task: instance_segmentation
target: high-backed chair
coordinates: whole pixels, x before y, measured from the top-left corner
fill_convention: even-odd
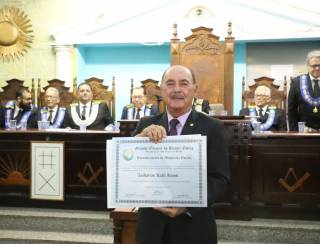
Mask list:
[[[286,91],[287,91],[286,87],[287,83],[286,81],[286,77],[284,78],[283,89],[279,90],[280,86],[273,83],[275,79],[267,77],[266,78],[265,76],[254,79],[254,84],[250,85],[251,86],[246,87],[246,83],[244,78],[243,77],[242,88],[242,108],[247,107],[250,105],[254,105],[254,93],[256,88],[261,85],[265,85],[271,89],[271,105],[273,105],[286,111],[286,98],[287,96]]]
[[[231,22],[228,25],[228,35],[223,42],[219,41],[219,37],[213,34],[211,28],[200,27],[192,30],[192,34],[185,38],[185,42],[180,42],[180,40],[177,36],[177,24],[174,25],[173,37],[171,40],[171,65],[181,64],[192,69],[195,75],[198,85],[198,89],[196,97],[208,100],[212,104],[223,104],[226,110],[228,110],[230,115],[233,110],[233,87],[234,65],[234,37],[232,37]]]
[[[60,106],[65,107],[69,106],[73,101],[74,100],[73,93],[68,90],[70,90],[68,86],[67,88],[65,85],[65,81],[64,81],[57,79],[53,79],[48,81],[48,85],[43,88],[43,92],[41,89],[40,81],[38,81],[38,85],[37,92],[38,97],[37,101],[38,107],[44,106],[44,96],[46,89],[48,89],[50,87],[54,87],[58,89],[60,93]]]
[[[24,81],[14,78],[15,79],[8,80],[5,82],[8,84],[1,88],[4,90],[1,92],[0,93],[0,102],[3,104],[11,100],[15,100],[16,96],[16,92],[21,88],[24,88],[29,89],[29,88],[23,85]],[[33,101],[33,103],[35,98],[34,79],[32,79],[32,80],[32,85],[31,90]]]
[[[93,99],[96,100],[100,100],[106,103],[111,111],[110,112],[113,119],[115,119],[115,77],[112,77],[112,87],[111,91],[108,91],[108,86],[103,85],[103,79],[101,79],[94,77],[92,77],[85,80],[85,82],[89,84],[91,86],[93,94]]]

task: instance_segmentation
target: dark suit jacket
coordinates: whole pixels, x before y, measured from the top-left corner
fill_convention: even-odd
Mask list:
[[[33,107],[30,115],[27,122],[27,128],[31,129],[33,128],[37,128],[37,115],[38,111],[36,107]],[[9,109],[5,107],[5,104],[0,111],[1,110],[1,120],[0,124],[1,126],[0,128],[5,128],[5,114],[7,110],[12,110],[12,114],[14,111],[14,109]],[[23,113],[27,112],[25,111],[21,112]],[[16,122],[19,123],[20,120]]]
[[[122,111],[121,119],[124,120],[128,119],[128,106],[124,106],[123,110]],[[156,106],[152,105],[151,108],[150,115],[154,115],[158,114],[158,108]],[[135,114],[135,109],[134,107],[133,117],[134,119],[136,115]],[[147,106],[145,106],[144,115],[146,112]]]
[[[65,123],[66,125],[65,121],[69,121],[70,120],[69,115],[67,112],[67,111],[66,109],[65,113],[61,126],[58,128],[64,128]],[[39,120],[43,119],[41,117],[41,109],[39,109],[38,112],[37,116],[38,120]],[[53,124],[56,123],[56,122],[58,118],[59,113],[56,113],[53,121]],[[60,109],[60,107],[57,108]]]
[[[229,170],[228,153],[226,144],[224,139],[223,128],[223,124],[219,121],[211,118],[199,112],[193,110],[187,120],[182,131],[182,135],[195,134],[207,135],[207,181],[208,203],[208,208],[187,208],[192,217],[185,214],[172,218],[150,208],[143,208],[139,209],[139,213],[137,233],[137,239],[139,244],[190,244],[212,244],[217,242],[215,218],[211,206],[217,199],[226,190],[230,176]],[[167,113],[154,116],[142,118],[138,124],[137,128],[134,134],[138,134],[146,127],[152,124],[162,125],[168,132],[168,124]]]
[[[105,103],[100,103],[99,105],[98,112],[97,116],[95,120],[91,125],[87,126],[87,129],[99,130],[103,130],[106,126],[113,122],[108,107]],[[72,107],[68,106],[66,112],[66,116],[63,127],[70,127],[73,129],[79,129],[79,126],[75,124],[71,114],[71,108]],[[76,111],[80,117],[80,113],[79,104],[77,104],[72,106],[76,106]]]
[[[320,129],[320,109],[318,106],[318,113],[313,113],[314,106],[312,106],[304,101],[301,95],[300,90],[300,75],[292,80],[288,97],[288,113],[289,127],[290,131],[298,131],[298,121],[305,121],[307,126],[316,129]],[[307,80],[310,94],[313,98],[313,93],[311,81],[309,75],[307,75]]]
[[[269,131],[287,131],[286,115],[285,114],[284,110],[280,109],[277,108],[275,111],[275,115],[274,122],[270,128],[269,127]],[[268,118],[268,115],[269,111],[267,108],[267,110],[263,117],[261,118],[256,119],[262,123],[265,123]],[[241,109],[239,115],[242,116],[248,116],[249,114],[249,109],[247,108],[243,108],[245,109]]]

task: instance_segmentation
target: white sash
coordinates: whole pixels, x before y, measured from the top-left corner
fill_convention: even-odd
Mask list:
[[[75,106],[71,106],[71,115],[74,122],[74,123],[80,127],[80,123],[81,125],[85,124],[86,126],[90,126],[96,119],[98,114],[99,106],[99,104],[94,104],[93,102],[91,108],[91,112],[89,116],[89,117],[84,120],[82,120],[76,110],[76,108],[80,105]]]

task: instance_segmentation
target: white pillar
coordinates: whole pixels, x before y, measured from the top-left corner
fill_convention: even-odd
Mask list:
[[[70,90],[72,90],[73,78],[72,56],[73,49],[73,45],[55,45],[53,46],[56,56],[56,78],[66,82],[64,86],[70,87]]]

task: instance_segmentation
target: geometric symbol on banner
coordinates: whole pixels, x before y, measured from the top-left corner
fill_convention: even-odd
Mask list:
[[[299,180],[293,168],[289,168],[287,173],[284,179],[282,178],[279,179],[279,183],[290,193],[295,191],[299,188],[303,186],[304,182],[312,175],[308,172],[306,172]],[[292,175],[295,179],[296,180],[295,183],[290,186],[287,181],[290,175]]]
[[[98,184],[99,184],[98,177],[104,170],[105,169],[101,166],[98,170],[94,171],[92,166],[90,162],[86,162],[84,167],[82,171],[78,173],[78,176],[83,183],[88,186],[89,184],[90,186],[93,181],[97,182],[95,183]],[[89,176],[91,177],[86,177],[86,174],[87,176],[89,172],[90,173]]]
[[[55,173],[50,177],[47,179],[40,173],[39,174],[43,179],[45,181],[43,185],[39,188],[39,192],[45,185],[47,185],[51,187],[54,192],[55,190],[55,189],[49,182],[55,175]]]

